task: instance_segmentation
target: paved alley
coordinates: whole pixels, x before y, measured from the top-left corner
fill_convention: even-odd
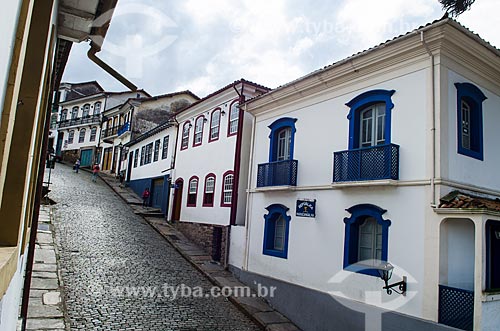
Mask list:
[[[52,173],[51,199],[56,201],[54,223],[58,248],[67,314],[71,330],[260,330],[255,324],[224,297],[206,296],[213,285],[188,262],[146,222],[138,216],[101,180],[94,184],[89,173],[82,171],[76,174],[67,166],[58,163]],[[194,289],[193,296],[181,296],[182,287],[184,293]],[[178,291],[175,300],[172,293]]]

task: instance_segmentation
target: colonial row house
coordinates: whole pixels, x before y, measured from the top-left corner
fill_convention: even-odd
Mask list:
[[[174,112],[170,118],[162,124],[138,137],[128,144],[129,152],[127,181],[132,189],[139,195],[148,187],[151,191],[150,206],[158,208],[188,237],[210,252],[215,261],[224,262],[227,256],[225,252],[228,247],[225,243],[229,233],[227,229],[230,224],[238,224],[243,225],[245,208],[251,119],[238,105],[269,90],[260,85],[241,79],[230,84],[193,103],[188,107],[178,112]]]
[[[237,129],[248,128],[242,138],[241,162],[246,166],[249,152],[249,195],[244,194],[246,179],[240,179],[239,198],[229,191],[234,188],[235,150],[240,151],[235,138],[231,141],[233,108],[238,101],[237,89],[228,88],[179,115],[179,142],[175,173],[176,187],[172,218],[188,226],[210,224],[210,228],[238,224],[230,210],[238,198],[238,213],[244,226],[231,226],[229,264],[244,283],[277,286],[274,297],[268,298],[274,306],[300,327],[307,330],[363,330],[369,326],[389,330],[449,330],[448,326],[466,330],[497,330],[500,323],[500,179],[497,172],[500,161],[500,51],[455,21],[446,17],[316,71],[251,100],[244,105],[249,120]],[[241,82],[238,86],[255,87]]]
[[[134,97],[143,96],[150,96],[145,91],[105,92],[101,88],[96,93],[84,94],[75,89],[66,92],[66,84],[63,84],[60,90],[61,101],[59,103],[60,113],[59,111],[58,131],[56,149],[56,155],[60,155],[63,160],[73,162],[79,157],[82,167],[89,167],[94,163],[99,162],[100,154],[101,127],[103,115],[109,108],[113,109],[132,96]]]
[[[169,118],[178,111],[188,106],[199,98],[190,91],[181,91],[152,97],[148,95],[138,94],[134,97],[107,109],[103,115],[103,127],[100,144],[103,150],[102,165],[101,170],[117,175],[126,173],[128,166],[128,150],[125,145],[138,136],[154,128]]]

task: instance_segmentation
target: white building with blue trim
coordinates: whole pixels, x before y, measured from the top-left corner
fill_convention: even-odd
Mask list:
[[[446,17],[397,38],[314,72],[249,101],[243,107],[253,118],[245,226],[231,226],[229,265],[244,282],[278,286],[271,304],[305,330],[365,330],[365,324],[382,323],[381,329],[420,330],[448,330],[446,325],[468,330],[497,330],[500,323],[500,259],[500,219],[500,179],[497,171],[500,158],[498,124],[500,120],[500,51],[453,20]]]

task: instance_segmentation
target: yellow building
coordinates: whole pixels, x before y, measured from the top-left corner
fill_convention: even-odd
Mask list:
[[[31,252],[29,248],[31,222],[37,219],[39,204],[48,131],[50,119],[51,96],[58,87],[73,42],[81,42],[89,39],[102,42],[107,30],[117,0],[89,0],[83,1],[61,0],[9,0],[2,3],[2,18],[0,22],[0,33],[2,37],[0,45],[0,331],[16,329],[24,272]],[[98,43],[91,42],[89,56],[95,63],[100,62],[94,55],[101,49]],[[99,17],[103,18],[99,24],[91,24]]]

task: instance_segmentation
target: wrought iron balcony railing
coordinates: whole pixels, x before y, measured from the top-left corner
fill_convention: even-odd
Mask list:
[[[258,165],[257,183],[257,187],[280,186],[297,186],[297,180],[298,160],[285,160],[283,161],[277,161]]]
[[[381,145],[351,150],[347,150],[334,153],[334,163],[333,167],[334,171],[333,178],[333,182],[340,182],[359,181],[387,179],[399,180],[399,146],[395,144]]]
[[[115,135],[117,135],[119,127],[117,126],[108,128],[102,130],[102,137],[104,138],[109,137]]]
[[[59,122],[59,128],[69,127],[72,126],[86,124],[99,124],[100,122],[100,116],[98,115],[89,115],[89,116],[64,120]]]
[[[117,132],[117,135],[120,136],[126,132],[130,130],[130,123],[128,122],[124,124],[120,127],[119,128]]]

